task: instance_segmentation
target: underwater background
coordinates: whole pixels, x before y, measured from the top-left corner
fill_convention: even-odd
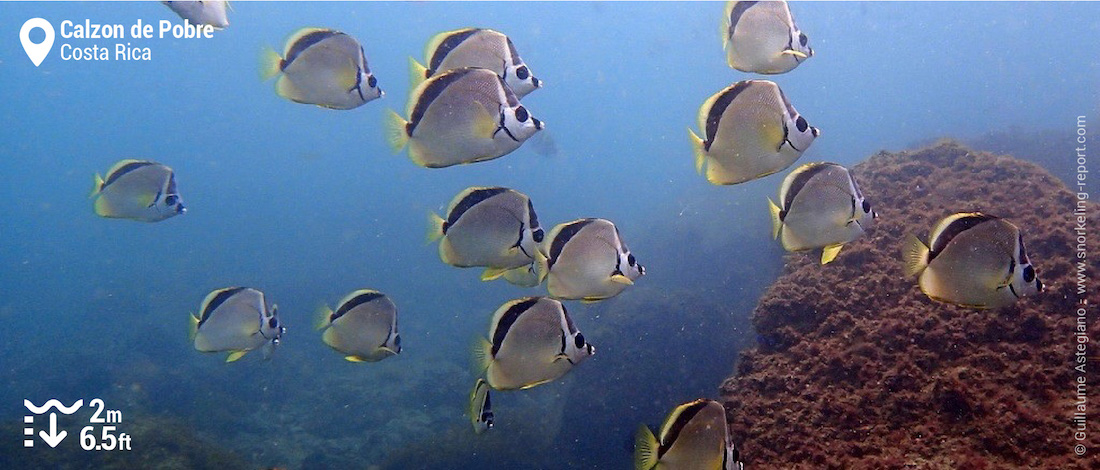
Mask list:
[[[151,62],[61,61],[56,48],[65,41],[88,47],[97,40],[56,39],[53,53],[36,69],[15,38],[28,18],[130,24],[179,18],[162,4],[146,3],[6,3],[0,6],[0,82],[3,96],[0,156],[0,382],[0,467],[261,468],[631,468],[632,434],[640,422],[656,426],[673,406],[697,397],[717,398],[719,384],[734,371],[738,352],[757,342],[749,317],[763,291],[783,270],[784,252],[771,238],[765,197],[775,195],[784,173],[729,187],[712,186],[694,172],[688,133],[705,98],[738,80],[761,77],[727,68],[719,34],[722,2],[509,2],[233,3],[229,27],[208,39],[154,39],[135,44],[153,49]],[[821,136],[797,163],[826,160],[852,166],[880,149],[897,150],[952,136],[1011,153],[1004,141],[1032,134],[1067,144],[1081,115],[1100,117],[1100,61],[1093,50],[1100,31],[1100,5],[1093,3],[926,3],[794,2],[790,9],[816,54],[792,72],[771,77]],[[488,329],[490,315],[505,301],[546,291],[478,280],[479,270],[447,267],[424,239],[427,213],[442,211],[458,191],[473,185],[505,185],[530,195],[544,228],[582,216],[613,220],[648,274],[622,295],[596,304],[567,303],[572,318],[599,352],[558,382],[525,391],[493,393],[496,429],[475,437],[464,414],[471,385],[470,344]],[[425,42],[436,33],[468,26],[490,27],[508,34],[544,87],[521,100],[548,128],[513,154],[488,162],[429,171],[388,148],[382,127],[386,108],[403,111],[408,93],[407,57],[423,59]],[[281,50],[288,34],[306,25],[338,29],[358,38],[386,96],[352,111],[334,111],[284,101],[258,76],[259,55],[265,46]],[[195,351],[187,337],[187,316],[211,290],[232,285],[256,286],[278,305],[287,333],[271,362],[251,354],[235,364]],[[361,287],[381,290],[397,303],[404,351],[377,364],[351,364],[321,343],[311,324],[317,308]],[[124,157],[156,160],[173,167],[188,214],[155,224],[97,218],[87,197],[94,176]],[[76,437],[89,408],[60,422],[70,435],[57,449],[21,447],[25,398],[38,405],[51,397],[69,403],[98,397],[125,414],[118,431],[134,434],[133,452],[82,452]],[[1041,162],[1057,175],[1068,174],[1073,154]]]

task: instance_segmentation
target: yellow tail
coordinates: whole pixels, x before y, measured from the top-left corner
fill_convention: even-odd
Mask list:
[[[265,81],[268,80],[277,75],[281,72],[281,65],[283,61],[282,57],[273,49],[269,47],[265,47],[261,54],[260,61],[260,71],[261,79]]]
[[[326,305],[322,304],[315,312],[314,326],[318,330],[324,329],[330,325],[329,317],[333,314],[333,310]]]
[[[388,109],[388,113],[385,125],[387,141],[395,154],[399,152],[408,144],[409,136],[406,130],[408,122],[392,109]]]
[[[705,146],[704,140],[697,135],[691,128],[688,129],[692,143],[694,152],[694,158],[696,173],[703,174],[706,155],[704,144]]]
[[[190,320],[189,327],[188,337],[190,341],[194,341],[197,334],[200,319],[192,313],[188,315]]]
[[[536,249],[535,260],[536,276],[539,284],[545,281],[548,274],[548,258],[540,249]]]
[[[444,236],[444,232],[443,228],[445,221],[442,217],[433,212],[429,212],[428,217],[428,226],[426,238],[426,244],[432,243],[440,239]]]
[[[659,445],[656,438],[647,426],[642,423],[636,433],[635,440],[634,461],[636,470],[648,470],[656,467],[658,460],[658,453]]]
[[[104,180],[102,178],[100,174],[96,173],[94,176],[94,185],[89,197],[90,198],[96,197],[100,193],[102,188],[104,184]]]
[[[922,242],[914,235],[908,234],[906,241],[903,248],[903,255],[906,275],[910,277],[920,274],[927,266],[927,259],[929,252],[929,247]]]
[[[492,343],[483,337],[477,337],[472,350],[473,363],[475,374],[479,376],[486,371],[489,367],[492,359],[491,354]]]
[[[775,204],[769,197],[768,199],[772,222],[772,233],[773,239],[778,238],[780,230],[782,226],[782,221],[780,217],[781,211],[780,207]]]
[[[414,90],[422,83],[426,80],[427,68],[411,57],[409,57],[410,88],[410,90]]]

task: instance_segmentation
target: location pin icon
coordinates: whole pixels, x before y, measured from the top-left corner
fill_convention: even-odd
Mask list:
[[[32,18],[24,23],[20,31],[20,39],[23,47],[28,56],[37,68],[46,57],[52,48],[55,37],[55,32],[51,24],[46,20],[42,18]],[[45,33],[45,38],[43,42],[36,44],[30,40],[30,31],[36,28],[41,28]]]

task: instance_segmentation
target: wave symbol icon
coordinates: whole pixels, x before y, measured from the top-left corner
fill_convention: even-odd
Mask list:
[[[51,399],[46,402],[40,407],[35,406],[33,403],[26,399],[24,401],[25,407],[31,412],[35,414],[42,414],[48,411],[52,408],[57,408],[58,411],[66,415],[71,415],[81,408],[83,404],[83,399],[77,400],[74,404],[69,407],[65,407],[58,399]]]

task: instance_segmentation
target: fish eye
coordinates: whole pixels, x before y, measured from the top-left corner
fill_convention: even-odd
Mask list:
[[[522,106],[516,108],[515,114],[516,118],[519,122],[525,122],[529,119],[529,114],[527,110]]]
[[[273,317],[269,319],[268,324],[270,328],[274,329],[278,327],[278,320]]]
[[[862,207],[864,212],[866,213],[870,213],[871,212],[871,208],[870,203],[866,200],[865,199],[862,203]]]
[[[633,254],[629,254],[628,257],[628,263],[631,267],[635,266],[636,262],[636,259],[634,255]]]
[[[806,46],[808,42],[808,38],[804,33],[800,33],[799,35],[799,39],[800,43],[802,46]]]
[[[1024,269],[1023,276],[1025,282],[1030,283],[1035,280],[1036,275],[1033,267],[1029,265]]]
[[[808,124],[806,120],[801,116],[799,116],[796,121],[796,125],[799,132],[804,132],[808,129]]]
[[[539,228],[533,232],[533,238],[536,243],[540,243],[543,241],[544,237],[544,233],[543,229]]]
[[[583,335],[584,334],[578,333],[575,337],[575,346],[578,348],[583,348],[585,344],[585,339]]]
[[[394,344],[398,347],[402,346],[401,345],[401,339],[400,335],[395,335],[394,338]]]
[[[166,197],[165,202],[168,206],[172,206],[176,204],[178,201],[178,197],[175,195],[170,195]]]
[[[372,74],[368,79],[368,86],[371,88],[376,88],[377,86],[377,79]]]
[[[522,80],[526,80],[530,76],[528,68],[526,66],[522,66],[517,68],[515,73],[518,79]]]

